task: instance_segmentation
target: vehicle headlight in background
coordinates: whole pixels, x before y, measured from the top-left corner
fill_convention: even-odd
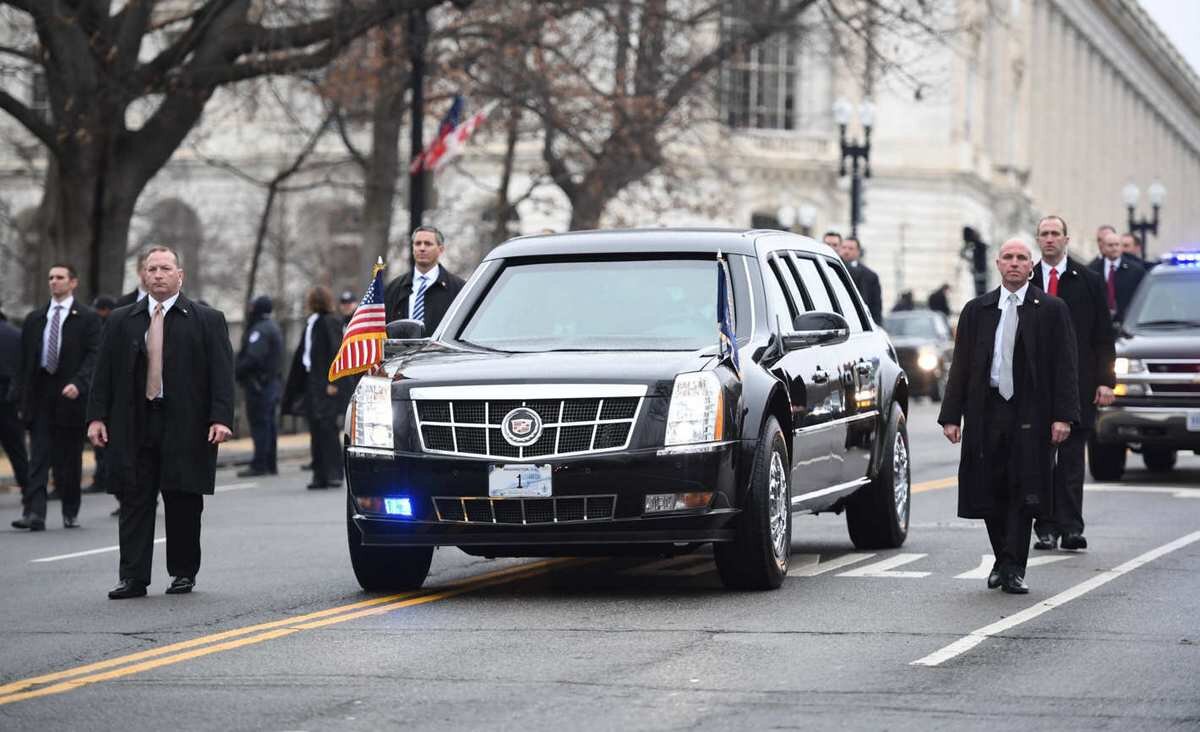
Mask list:
[[[351,413],[353,425],[351,435],[352,445],[388,449],[394,448],[391,384],[390,379],[368,376],[362,378],[354,394]]]
[[[922,348],[919,352],[917,360],[917,367],[924,371],[931,371],[937,368],[939,360],[936,351],[930,348]]]
[[[695,372],[678,375],[675,380],[668,415],[664,444],[670,446],[714,441],[722,439],[723,429],[723,402],[721,384],[713,372]]]
[[[1115,375],[1124,375],[1136,373],[1141,373],[1146,371],[1145,365],[1141,360],[1122,357],[1115,358],[1114,367]]]

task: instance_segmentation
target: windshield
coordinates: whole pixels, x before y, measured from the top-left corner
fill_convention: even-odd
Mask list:
[[[645,259],[641,260],[550,262],[510,265],[504,269],[459,334],[459,339],[474,345],[506,351],[589,350],[695,350],[717,344],[717,281],[715,260]]]
[[[948,338],[949,334],[947,330],[936,316],[930,315],[928,316],[891,316],[886,318],[883,325],[884,329],[890,336],[901,337]]]
[[[1126,318],[1126,327],[1145,328],[1200,327],[1200,298],[1196,297],[1200,289],[1200,278],[1188,276],[1146,277]]]

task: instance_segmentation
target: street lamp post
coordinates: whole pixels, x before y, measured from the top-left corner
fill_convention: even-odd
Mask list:
[[[1143,258],[1149,262],[1149,235],[1158,236],[1159,216],[1160,208],[1165,199],[1167,191],[1165,186],[1156,181],[1148,187],[1147,194],[1152,207],[1152,219],[1138,218],[1135,211],[1140,197],[1140,191],[1137,185],[1131,182],[1122,189],[1122,196],[1127,207],[1129,231],[1138,235],[1143,245]]]
[[[852,110],[851,104],[844,99],[840,99],[834,104],[833,111],[834,118],[839,127],[840,141],[839,176],[847,175],[846,160],[850,157],[851,164],[850,169],[851,173],[850,188],[851,195],[850,228],[852,237],[857,237],[857,226],[862,220],[861,212],[862,196],[862,178],[871,178],[870,165],[870,140],[873,123],[874,106],[866,100],[859,106],[859,120],[863,129],[863,139],[861,143],[847,138],[847,130]],[[860,160],[862,164],[860,174]]]

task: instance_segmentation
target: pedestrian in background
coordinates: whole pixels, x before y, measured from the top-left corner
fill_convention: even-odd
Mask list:
[[[31,454],[28,484],[22,496],[23,514],[21,519],[11,522],[14,528],[38,531],[45,529],[47,485],[52,470],[56,490],[60,498],[64,528],[77,528],[81,496],[82,462],[85,407],[97,356],[101,331],[100,318],[90,307],[74,298],[79,279],[74,268],[67,264],[54,264],[48,270],[49,303],[30,313],[23,323],[17,388],[20,415],[30,433]]]
[[[1098,275],[1068,256],[1069,238],[1067,224],[1059,215],[1042,217],[1037,226],[1037,240],[1043,257],[1033,273],[1032,283],[1045,292],[1062,300],[1067,304],[1075,337],[1080,418],[1067,439],[1059,445],[1054,470],[1054,497],[1052,514],[1035,522],[1034,531],[1038,538],[1033,548],[1040,550],[1053,550],[1061,537],[1061,548],[1075,550],[1087,548],[1082,514],[1085,450],[1094,428],[1097,406],[1109,406],[1113,401],[1115,347],[1113,325],[1107,309],[1104,286]]]
[[[360,373],[344,377],[335,384],[339,390],[338,414],[340,418],[344,416],[358,384],[364,374]],[[359,305],[359,301],[351,290],[345,290],[340,294],[338,306],[342,321],[342,327],[343,337]]]
[[[340,402],[338,386],[328,381],[328,371],[340,347],[343,328],[341,319],[333,313],[333,298],[329,288],[317,286],[310,289],[306,297],[307,318],[304,333],[294,353],[283,398],[284,413],[303,414],[309,423],[313,477],[307,488],[311,490],[340,487],[342,476],[341,452],[337,430],[337,419]]]
[[[349,324],[358,305],[358,300],[351,290],[344,290],[340,295],[338,301],[338,307],[343,323],[343,327]]]
[[[835,232],[828,232],[826,236],[826,244],[834,237],[840,242],[836,248],[840,257],[846,265],[851,277],[858,289],[875,323],[882,323],[882,295],[879,277],[875,272],[861,261],[864,251],[860,240],[855,237],[847,237],[843,239]]]
[[[940,287],[933,291],[927,298],[928,309],[944,314],[948,319],[951,314],[950,306],[948,300],[948,293],[951,286],[947,283],[943,283]]]
[[[1102,255],[1091,261],[1090,268],[1102,277],[1105,287],[1106,303],[1114,322],[1121,322],[1133,296],[1145,275],[1146,270],[1138,261],[1122,255],[1119,235],[1111,227],[1107,227],[1098,243]]]
[[[1143,242],[1141,238],[1136,234],[1131,232],[1127,232],[1120,235],[1121,250],[1123,256],[1136,260],[1142,267],[1148,271],[1154,268],[1158,263],[1149,261],[1145,257]]]
[[[101,493],[105,492],[103,485],[103,465],[104,451],[103,447],[92,446],[94,461],[93,477],[90,485],[83,489],[83,493]],[[112,311],[116,307],[115,298],[102,294],[95,297],[91,306],[101,319],[102,329]],[[113,515],[117,515],[115,511]]]
[[[249,466],[237,473],[238,478],[277,474],[277,412],[281,397],[281,371],[283,348],[283,338],[280,328],[272,318],[273,302],[267,295],[255,297],[251,303],[241,346],[235,360],[235,376],[244,389],[246,412],[252,437],[254,453]]]
[[[962,442],[958,480],[958,515],[963,518],[984,519],[995,559],[986,587],[1022,595],[1029,591],[1025,578],[1033,518],[1048,517],[1053,507],[1053,467],[1056,447],[1069,437],[1072,424],[1079,420],[1075,339],[1066,303],[1029,285],[1033,265],[1032,248],[1021,239],[1011,239],[1002,244],[996,263],[1003,285],[968,302],[960,314],[951,368],[938,421],[951,444]]]
[[[902,292],[891,312],[896,312],[911,311],[915,309],[915,300],[913,292],[910,289]]]
[[[414,269],[389,283],[385,289],[385,302],[388,322],[406,317],[424,322],[423,335],[428,338],[442,321],[451,303],[464,286],[464,281],[440,265],[439,261],[445,250],[444,236],[433,226],[420,226],[414,230],[411,240]]]
[[[167,571],[173,578],[166,594],[183,594],[193,591],[201,560],[201,517],[205,495],[214,494],[218,445],[230,438],[234,406],[233,358],[226,322],[222,312],[193,302],[180,292],[184,275],[177,253],[164,245],[149,248],[144,263],[148,295],[137,303],[114,310],[105,329],[88,406],[88,439],[95,445],[106,447],[106,488],[120,497],[119,538],[120,549],[119,584],[108,593],[110,600],[144,596],[151,581],[157,503],[160,492],[164,503]]]
[[[114,307],[121,307],[139,302],[147,296],[148,289],[147,278],[147,274],[145,270],[145,264],[148,251],[143,251],[139,256],[137,262],[137,271],[138,283],[135,289],[122,295],[116,299]]]
[[[13,470],[13,477],[24,493],[28,483],[28,455],[25,443],[24,430],[18,415],[16,389],[16,378],[20,365],[21,343],[21,332],[7,320],[6,315],[0,310],[0,445],[5,451]]]

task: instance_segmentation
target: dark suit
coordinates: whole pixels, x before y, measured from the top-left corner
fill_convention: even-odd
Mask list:
[[[1123,322],[1128,307],[1138,287],[1145,276],[1146,270],[1139,259],[1126,255],[1122,255],[1120,263],[1115,272],[1115,293],[1116,307],[1111,312],[1114,321]],[[1102,285],[1105,289],[1107,304],[1107,283],[1105,279],[1105,266],[1103,258],[1098,256],[1089,263],[1089,268],[1100,276]]]
[[[860,261],[846,264],[852,280],[857,287],[872,317],[876,323],[882,323],[882,298],[880,281],[876,273]]]
[[[328,371],[340,347],[342,335],[342,320],[334,314],[326,313],[320,315],[314,323],[311,334],[310,369],[304,368],[305,335],[301,337],[294,353],[283,399],[283,412],[290,414],[304,414],[309,424],[314,486],[324,487],[341,480],[342,472],[341,452],[337,429],[337,416],[341,401],[339,394],[328,395]]]
[[[21,342],[21,332],[14,326],[5,320],[0,320],[0,445],[7,455],[13,470],[14,478],[19,486],[25,489],[28,483],[29,460],[24,438],[24,429],[18,417],[17,406],[17,398],[14,387],[20,366]]]
[[[429,337],[441,322],[451,304],[464,285],[464,280],[449,272],[445,267],[439,266],[439,275],[437,280],[427,288],[424,298],[424,336]],[[410,317],[409,308],[415,274],[411,271],[387,284],[385,291],[387,321]]]
[[[244,387],[247,418],[250,426],[254,447],[254,454],[250,465],[252,469],[273,473],[277,473],[277,412],[281,394],[281,367],[283,352],[283,336],[276,322],[268,316],[261,315],[250,324],[236,359],[236,378]]]
[[[133,304],[139,301],[139,289],[135,288],[135,289],[118,297],[115,301],[114,308]],[[145,299],[143,295],[141,299]]]
[[[1014,389],[1012,400],[1005,402],[990,384],[993,351],[1001,314],[998,305],[1003,288],[993,290],[968,302],[960,313],[953,360],[938,421],[941,425],[963,425],[959,472],[958,516],[966,518],[984,518],[999,570],[1024,576],[1033,517],[1049,516],[1053,509],[1053,469],[1055,448],[1051,441],[1051,422],[1077,423],[1079,418],[1075,340],[1067,304],[1030,286],[1018,313],[1013,373]]]
[[[175,577],[195,577],[200,565],[200,521],[204,496],[214,493],[217,446],[207,441],[211,424],[232,425],[234,406],[233,358],[225,317],[220,311],[194,303],[181,294],[163,319],[163,398],[153,401],[146,400],[146,375],[148,360],[145,339],[150,322],[149,297],[113,311],[106,325],[87,409],[88,421],[104,421],[109,439],[105,457],[106,489],[120,498],[120,578],[143,583],[150,583],[157,495],[161,492],[165,506],[168,572]]]
[[[1078,388],[1080,404],[1080,421],[1066,441],[1059,446],[1054,479],[1055,500],[1052,520],[1036,522],[1035,531],[1040,536],[1055,534],[1082,534],[1084,527],[1082,512],[1085,449],[1095,423],[1096,416],[1095,393],[1099,385],[1114,387],[1115,334],[1107,307],[1104,284],[1097,274],[1068,257],[1065,270],[1059,279],[1057,296],[1067,304],[1075,333],[1078,362]],[[1042,264],[1037,264],[1031,282],[1040,289],[1046,289]]]
[[[61,314],[60,324],[61,342],[55,374],[48,373],[43,366],[43,335],[51,316],[49,304],[30,313],[23,324],[21,340],[21,362],[17,387],[19,412],[30,433],[31,456],[27,489],[23,493],[23,508],[26,516],[44,521],[46,513],[46,492],[49,473],[53,470],[55,485],[62,499],[62,513],[65,518],[76,518],[80,504],[83,442],[85,434],[84,414],[101,332],[101,321],[95,311],[76,300],[70,308]],[[61,391],[70,383],[80,392],[76,399],[68,399]]]

